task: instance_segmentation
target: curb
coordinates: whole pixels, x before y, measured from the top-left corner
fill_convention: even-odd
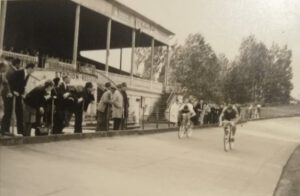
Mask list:
[[[293,176],[290,176],[289,173],[289,169],[291,169],[292,162],[295,162],[295,158],[297,153],[299,153],[300,145],[298,145],[293,151],[291,155],[285,164],[281,172],[281,174],[274,190],[273,195],[274,196],[286,196],[293,195],[295,194],[291,193],[292,190],[295,185],[293,181],[294,180]]]
[[[44,143],[53,142],[64,141],[73,140],[90,139],[94,138],[111,137],[119,136],[136,135],[141,135],[152,134],[168,132],[178,130],[175,128],[171,128],[169,129],[162,129],[140,130],[134,130],[112,131],[104,131],[92,133],[79,133],[60,135],[37,136],[35,137],[18,137],[0,138],[0,146],[11,146],[16,145],[33,144]]]
[[[64,141],[73,140],[90,139],[94,138],[111,137],[119,136],[136,135],[140,135],[155,134],[169,132],[177,131],[179,129],[176,127],[173,127],[169,128],[158,129],[140,130],[133,130],[111,131],[106,131],[90,133],[79,133],[60,135],[37,136],[33,137],[16,137],[0,138],[0,146],[12,146],[16,145],[33,144],[44,143],[53,142]],[[250,120],[252,121],[267,120],[272,119],[283,118],[287,118],[300,116],[300,114],[296,115],[292,115],[276,117],[265,118]],[[213,124],[209,125],[201,126],[194,126],[194,128],[198,129],[211,128],[216,127],[219,125]],[[241,122],[244,123],[246,122]]]

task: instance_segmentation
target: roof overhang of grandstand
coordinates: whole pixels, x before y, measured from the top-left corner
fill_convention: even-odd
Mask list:
[[[107,28],[108,18],[112,19],[111,39],[110,48],[128,48],[132,46],[132,30],[136,30],[136,47],[151,47],[151,40],[155,38],[155,46],[159,46],[168,45],[168,41],[173,34],[172,32],[130,8],[115,0],[26,0],[22,1],[8,1],[7,8],[6,23],[4,40],[4,46],[8,48],[12,47],[16,50],[36,50],[48,55],[62,58],[71,59],[73,49],[75,18],[77,5],[81,5],[80,16],[78,46],[78,55],[80,51],[106,49],[107,37]]]

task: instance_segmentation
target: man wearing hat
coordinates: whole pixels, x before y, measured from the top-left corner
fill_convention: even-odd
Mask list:
[[[111,92],[111,85],[108,81],[105,85],[105,91],[102,96],[97,106],[97,124],[96,131],[108,131],[109,125],[109,112],[110,108]]]

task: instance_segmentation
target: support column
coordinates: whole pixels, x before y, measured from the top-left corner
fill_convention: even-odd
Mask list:
[[[170,46],[167,46],[167,62],[165,66],[165,76],[164,81],[165,89],[167,88],[168,84],[168,76],[169,72],[170,58],[170,52],[171,54],[170,50]]]
[[[133,80],[133,76],[135,61],[135,52],[136,36],[136,31],[134,28],[132,31],[132,44],[131,59],[131,81]]]
[[[107,33],[106,48],[106,57],[105,72],[105,73],[108,78],[109,68],[109,60],[110,50],[111,34],[112,19],[110,17],[108,20],[107,29]]]
[[[79,71],[79,65],[77,65],[78,49],[79,30],[80,20],[80,5],[78,5],[76,6],[75,23],[74,34],[73,49],[73,53],[72,64],[75,65],[76,69]]]
[[[123,61],[122,63],[123,59],[123,51],[121,47],[120,50],[120,70],[122,70],[122,65]]]
[[[155,40],[156,39],[152,38],[151,45],[151,66],[150,75],[150,79],[152,82],[154,78],[153,75],[154,60],[154,54]]]
[[[4,47],[4,42],[5,26],[6,18],[7,4],[7,0],[4,0],[0,1],[0,18],[1,16],[0,21],[0,55],[2,55],[2,51]]]

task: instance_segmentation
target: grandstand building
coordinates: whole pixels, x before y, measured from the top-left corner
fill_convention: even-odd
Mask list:
[[[74,84],[83,84],[87,81],[91,81],[100,88],[105,82],[110,81],[114,84],[126,82],[128,86],[128,93],[130,100],[130,106],[129,110],[130,116],[136,123],[140,122],[142,107],[146,116],[150,114],[154,105],[161,97],[167,84],[167,79],[169,60],[169,53],[165,68],[165,83],[154,81],[153,71],[154,57],[154,48],[165,46],[169,52],[169,40],[174,34],[170,31],[152,20],[146,17],[116,0],[25,0],[19,1],[1,0],[0,7],[1,12],[0,29],[0,54],[4,57],[18,57],[24,62],[34,62],[38,64],[38,68],[31,79],[27,90],[46,79],[52,79],[66,74],[72,76]],[[151,48],[151,74],[150,79],[144,79],[136,75],[135,70],[135,49],[144,47]],[[92,51],[95,50],[101,50],[105,52],[105,57],[103,63],[82,55],[82,51]],[[116,57],[110,54],[112,50],[120,50],[119,56],[120,62],[119,67],[111,64],[112,58]],[[122,60],[122,51],[125,49],[131,49],[130,60],[126,66]],[[89,108],[89,114],[94,115],[96,108],[95,104]],[[121,68],[129,67],[129,72]]]

